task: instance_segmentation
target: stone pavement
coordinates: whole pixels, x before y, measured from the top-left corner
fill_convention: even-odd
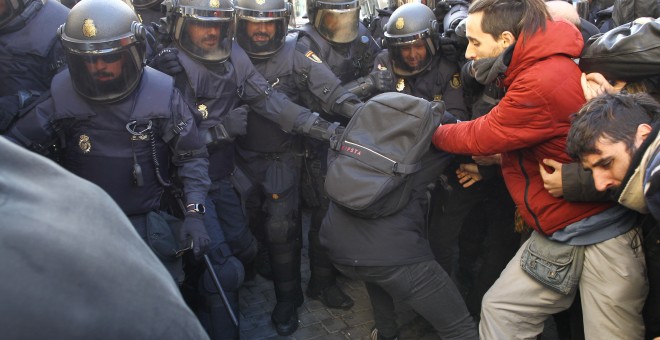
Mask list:
[[[338,283],[344,292],[353,298],[355,305],[348,311],[337,309],[327,308],[321,302],[305,297],[305,302],[298,310],[300,322],[298,330],[293,334],[287,337],[278,336],[270,320],[270,314],[276,303],[272,282],[258,275],[253,280],[245,283],[240,292],[241,339],[251,340],[264,339],[367,339],[373,324],[371,306],[364,285],[358,281],[353,281],[342,276],[338,278]],[[303,251],[301,272],[303,285],[304,291],[310,276],[309,267],[309,260],[306,247]]]
[[[241,339],[249,340],[266,339],[354,339],[367,340],[374,323],[372,317],[371,305],[365,288],[361,281],[354,281],[342,276],[338,276],[338,286],[355,301],[354,306],[348,311],[339,309],[327,308],[319,301],[305,297],[304,303],[298,310],[300,323],[297,331],[288,337],[282,337],[278,335],[270,320],[270,314],[276,304],[276,300],[272,282],[257,274],[253,280],[245,282],[240,291],[240,307]],[[301,272],[303,291],[305,291],[310,277],[307,236],[309,228],[309,215],[303,213],[303,244]]]

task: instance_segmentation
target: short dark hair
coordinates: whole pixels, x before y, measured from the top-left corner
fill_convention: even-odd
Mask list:
[[[468,14],[484,12],[481,24],[482,31],[491,35],[497,40],[503,32],[508,31],[512,33],[516,39],[521,39],[521,34],[530,35],[540,29],[545,30],[546,20],[551,17],[543,0],[475,0],[469,7]]]
[[[660,105],[649,95],[645,93],[629,94],[603,95],[595,98],[585,104],[579,112],[573,115],[573,121],[567,137],[567,153],[578,161],[584,156],[599,153],[595,146],[596,141],[603,138],[615,143],[624,142],[628,151],[633,149],[638,126],[642,124],[654,125],[660,117]]]

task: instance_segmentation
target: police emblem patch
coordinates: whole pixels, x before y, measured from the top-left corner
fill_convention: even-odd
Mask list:
[[[441,101],[442,99],[442,94],[438,94],[440,95],[435,95],[433,101]]]
[[[219,0],[210,0],[209,5],[212,8],[219,8],[220,6]]]
[[[322,63],[321,59],[312,51],[310,49],[305,55],[306,57],[316,63]]]
[[[405,22],[404,24],[404,19],[401,17],[400,17],[396,20],[395,27],[396,29],[400,30],[404,28]]]
[[[460,75],[459,73],[455,73],[450,81],[450,86],[455,89],[456,89],[462,86],[461,82]]]
[[[198,105],[198,108],[197,108],[201,115],[203,120],[206,120],[208,117],[208,113],[207,106],[203,104]]]
[[[403,78],[399,78],[396,85],[396,90],[399,92],[403,91],[403,90],[405,87],[405,80]]]
[[[94,37],[96,36],[97,30],[95,26],[94,21],[91,19],[85,19],[83,23],[82,32],[84,36],[89,38]]]
[[[79,146],[83,153],[87,153],[90,152],[91,148],[91,143],[88,136],[83,134],[79,136]]]

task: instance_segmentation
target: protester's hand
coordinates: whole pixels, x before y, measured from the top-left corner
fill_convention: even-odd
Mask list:
[[[480,181],[484,178],[482,176],[479,172],[478,165],[475,163],[470,163],[466,164],[460,164],[459,169],[456,170],[457,177],[460,184],[465,188],[467,188]]]
[[[493,154],[495,155],[483,156],[472,156],[472,158],[475,162],[477,164],[483,166],[497,165],[501,165],[501,154]]]
[[[366,77],[366,82],[371,84],[379,92],[388,92],[394,90],[394,82],[393,77],[391,72],[385,68],[379,67],[378,70],[373,71]]]
[[[183,71],[183,68],[179,61],[178,56],[178,49],[174,48],[165,48],[160,50],[149,63],[149,66],[169,75],[173,76]]]
[[[242,105],[231,110],[224,119],[222,123],[230,137],[233,138],[247,134],[247,125],[248,105]]]
[[[600,95],[605,93],[614,94],[618,93],[627,83],[623,81],[616,81],[614,85],[611,85],[609,82],[602,74],[594,72],[587,74],[582,73],[581,79],[581,83],[585,99],[588,101]]]
[[[562,168],[563,164],[551,159],[543,159],[543,164],[539,164],[540,173],[544,183],[544,188],[549,192],[551,196],[558,198],[563,196],[562,177]],[[544,165],[552,169],[552,172],[547,171],[544,166]]]
[[[201,256],[207,252],[210,244],[210,239],[207,233],[203,220],[203,215],[194,213],[191,213],[186,215],[180,231],[179,240],[182,242],[189,239],[193,239],[193,252],[196,258],[201,258]]]

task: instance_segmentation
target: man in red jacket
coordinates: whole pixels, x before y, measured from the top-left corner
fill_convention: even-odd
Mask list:
[[[632,339],[643,338],[644,332],[641,311],[648,289],[645,273],[645,264],[635,224],[636,215],[625,208],[606,203],[576,203],[553,197],[544,189],[538,166],[542,159],[549,158],[570,162],[565,149],[571,114],[578,111],[584,102],[580,81],[581,72],[571,58],[579,56],[583,46],[581,33],[568,21],[552,21],[542,0],[476,0],[470,7],[466,25],[469,44],[466,52],[476,79],[485,84],[495,81],[506,87],[506,95],[487,115],[472,121],[440,126],[434,136],[434,146],[452,153],[482,156],[501,153],[503,177],[525,223],[534,229],[537,237],[548,238],[551,251],[563,245],[572,246],[584,253],[584,260],[574,264],[583,270],[578,278],[587,339],[621,338]],[[480,333],[482,339],[530,339],[542,332],[544,319],[569,307],[575,295],[575,285],[562,294],[562,287],[553,288],[538,281],[521,268],[521,256],[528,246],[529,240],[521,248],[483,299]],[[551,256],[548,261],[558,260]]]

